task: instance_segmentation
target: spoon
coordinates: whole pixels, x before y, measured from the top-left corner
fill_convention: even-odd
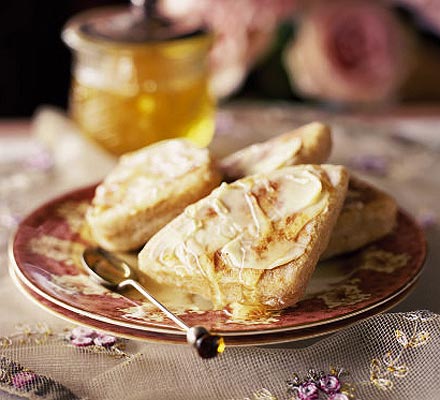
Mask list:
[[[112,290],[118,291],[124,288],[131,286],[144,296],[148,300],[162,311],[180,328],[186,332],[187,341],[191,346],[195,347],[199,355],[203,358],[212,358],[223,352],[225,347],[224,341],[221,336],[211,334],[207,329],[202,326],[195,326],[191,327],[169,310],[155,298],[141,285],[137,279],[136,272],[132,267],[111,253],[101,248],[86,248],[83,253],[82,258],[82,263],[93,280],[105,287]]]

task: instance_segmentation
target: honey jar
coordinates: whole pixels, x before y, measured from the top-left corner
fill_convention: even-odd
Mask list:
[[[78,15],[70,20],[63,31],[63,39],[73,51],[72,78],[69,109],[71,116],[85,135],[113,154],[118,155],[131,151],[160,140],[179,137],[187,138],[200,146],[207,146],[213,138],[215,103],[209,91],[207,59],[212,40],[211,36],[204,30],[185,31],[166,22],[137,15],[129,8],[98,8]]]

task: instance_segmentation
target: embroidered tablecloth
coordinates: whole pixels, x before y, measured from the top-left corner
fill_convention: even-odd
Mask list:
[[[343,163],[394,195],[399,203],[421,222],[426,231],[429,249],[425,270],[411,294],[389,313],[372,317],[326,337],[274,346],[230,348],[217,360],[201,360],[186,346],[153,344],[117,338],[107,334],[73,326],[47,313],[21,294],[11,280],[7,271],[7,239],[21,217],[44,201],[69,189],[99,181],[115,161],[81,139],[76,130],[59,112],[47,108],[37,115],[31,124],[0,124],[0,398],[63,399],[296,399],[419,399],[434,400],[440,397],[440,365],[438,361],[440,337],[440,302],[436,294],[440,273],[437,265],[440,260],[438,220],[440,216],[438,200],[440,185],[440,137],[436,133],[440,127],[440,115],[434,113],[400,112],[386,118],[363,114],[346,115],[287,105],[236,104],[219,109],[217,120],[217,130],[212,150],[220,155],[287,130],[302,123],[318,120],[327,121],[333,128],[335,143],[331,162]]]

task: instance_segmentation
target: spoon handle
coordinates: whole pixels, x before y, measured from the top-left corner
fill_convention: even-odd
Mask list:
[[[133,279],[126,279],[118,284],[118,289],[130,286],[134,288],[152,303],[162,311],[174,322],[181,328],[186,331],[187,341],[196,348],[199,355],[203,358],[212,358],[223,352],[225,347],[224,341],[222,337],[218,335],[213,335],[202,326],[196,326],[190,327],[178,317],[170,311],[161,303],[156,299],[137,281]]]
[[[168,318],[169,318],[174,322],[182,329],[188,332],[190,328],[186,323],[173,313],[167,309],[164,305],[152,296],[138,281],[131,279],[126,279],[118,284],[118,288],[121,288],[129,286],[133,287],[153,304],[166,314]]]

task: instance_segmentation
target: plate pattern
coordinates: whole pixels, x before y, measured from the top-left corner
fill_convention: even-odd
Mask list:
[[[195,296],[159,287],[146,278],[144,284],[183,319],[189,324],[201,324],[226,336],[244,337],[253,335],[256,340],[261,335],[310,329],[314,327],[322,327],[314,331],[326,331],[325,326],[337,325],[338,321],[354,319],[357,315],[367,315],[374,310],[380,311],[387,303],[391,304],[411,287],[421,272],[426,250],[424,235],[415,222],[406,214],[400,211],[397,226],[394,232],[383,239],[355,253],[318,264],[305,296],[295,307],[250,321],[232,320],[225,312],[211,309],[209,303]],[[32,298],[45,307],[72,320],[82,323],[118,327],[127,335],[131,333],[147,332],[150,339],[155,335],[166,334],[170,337],[183,335],[161,312],[131,293],[121,295],[110,291],[96,284],[87,277],[81,265],[80,258],[84,247],[94,244],[84,222],[84,214],[96,188],[91,186],[76,190],[45,204],[22,221],[12,241],[10,252],[12,269],[18,281]],[[124,254],[128,261],[135,264],[136,254]]]

